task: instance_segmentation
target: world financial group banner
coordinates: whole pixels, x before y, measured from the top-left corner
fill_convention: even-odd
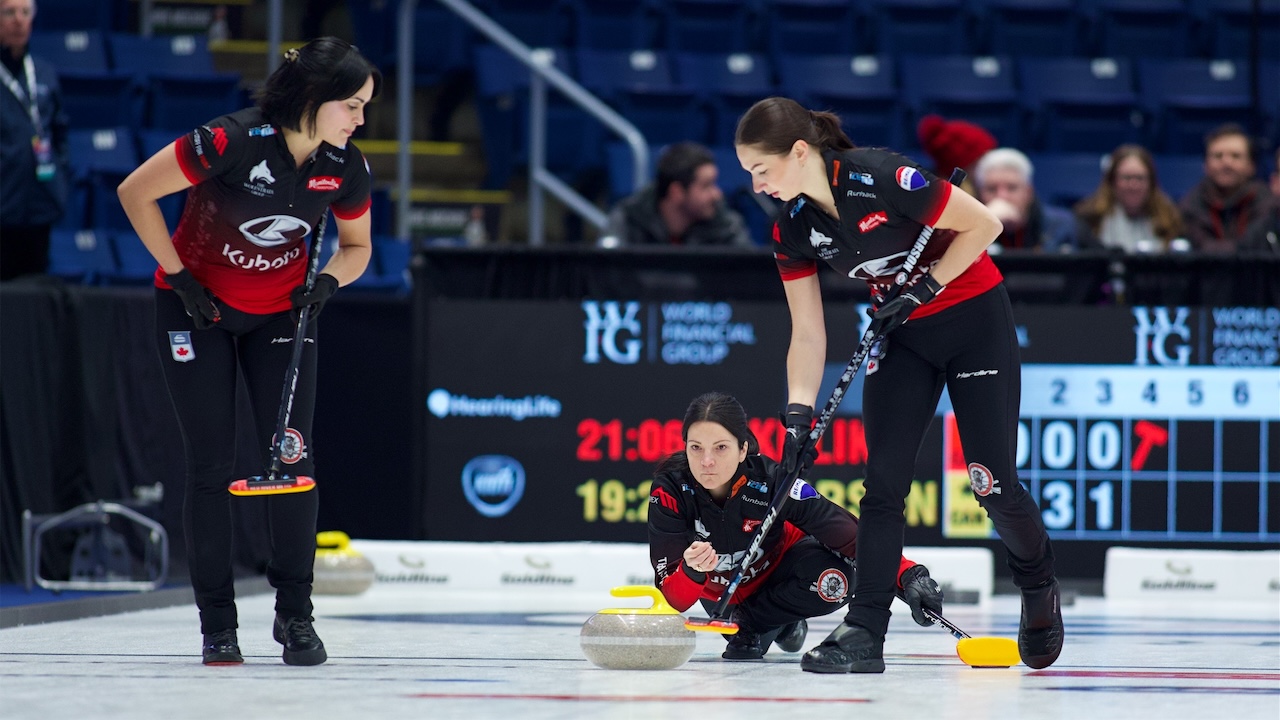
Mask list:
[[[791,324],[784,303],[661,303],[602,297],[579,302],[444,300],[428,303],[424,397],[420,398],[421,481],[425,488],[424,525],[431,540],[575,541],[644,542],[651,473],[656,461],[681,446],[680,421],[690,399],[712,390],[732,394],[744,404],[765,453],[776,457],[783,430],[776,416],[785,401],[785,353]],[[1275,546],[1280,539],[1280,312],[1275,308],[1098,307],[1020,306],[1015,312],[1023,364],[1023,400],[1018,435],[1019,478],[1037,500],[1055,542],[1167,543],[1191,546]],[[975,483],[964,461],[948,399],[944,396],[921,453],[907,510],[908,545],[981,543],[994,537],[971,492]],[[866,454],[861,421],[861,373],[826,436],[810,481],[825,495],[857,513]],[[835,304],[827,308],[829,346],[822,404],[847,361],[866,322],[863,306]]]

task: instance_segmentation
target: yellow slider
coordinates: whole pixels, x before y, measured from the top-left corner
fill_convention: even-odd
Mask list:
[[[1016,641],[1010,638],[990,637],[969,637],[958,640],[956,648],[957,656],[967,665],[977,668],[1005,668],[1020,664],[1020,656]]]

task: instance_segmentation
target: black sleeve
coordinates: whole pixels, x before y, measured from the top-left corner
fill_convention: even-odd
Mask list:
[[[851,559],[855,557],[858,521],[849,511],[826,498],[806,482],[800,481],[799,486],[778,490],[790,492],[790,497],[784,508],[785,519],[832,550]]]
[[[695,504],[684,497],[675,479],[670,474],[661,474],[654,478],[649,500],[648,531],[650,556],[655,575],[655,583],[669,603],[679,611],[684,611],[693,605],[701,594],[707,575],[687,568],[682,561],[683,553],[697,538],[694,528]]]

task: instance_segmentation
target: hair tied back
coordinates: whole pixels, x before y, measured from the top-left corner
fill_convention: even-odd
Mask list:
[[[284,57],[286,61],[291,62],[295,62],[299,59],[300,53],[297,48],[291,48],[284,52]]]

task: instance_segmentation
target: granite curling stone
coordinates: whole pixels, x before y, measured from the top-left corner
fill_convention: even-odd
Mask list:
[[[684,664],[693,654],[696,644],[696,634],[684,627],[685,618],[667,603],[658,589],[651,586],[630,585],[612,588],[611,594],[616,597],[649,597],[654,601],[651,608],[611,608],[601,610],[586,621],[581,629],[580,642],[584,655],[596,666],[607,669],[634,670],[669,670]]]
[[[331,595],[358,595],[369,589],[375,580],[375,569],[373,563],[366,557],[350,547],[350,538],[344,533],[337,530],[317,533],[317,546],[314,565],[313,590],[314,594]]]

